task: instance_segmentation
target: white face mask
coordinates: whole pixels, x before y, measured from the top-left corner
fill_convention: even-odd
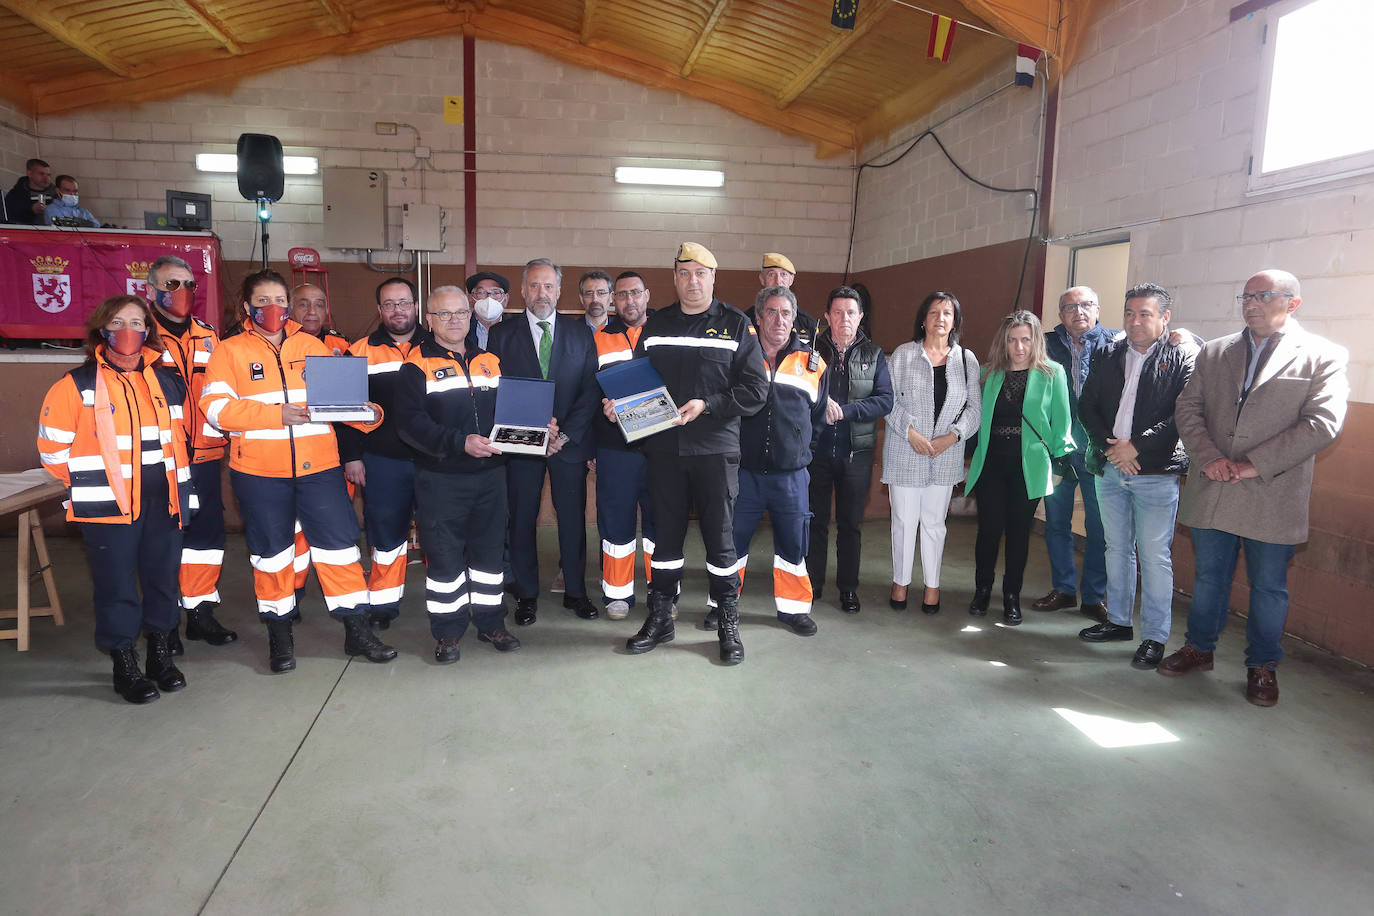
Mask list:
[[[493,298],[486,298],[475,301],[475,310],[479,318],[486,322],[491,322],[496,320],[503,312],[503,307],[500,301]]]
[[[79,195],[75,194],[63,194],[61,197],[63,203],[72,207],[76,207],[79,202]]]

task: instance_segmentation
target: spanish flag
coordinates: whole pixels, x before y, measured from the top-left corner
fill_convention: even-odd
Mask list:
[[[928,57],[938,59],[942,62],[948,62],[958,22],[949,17],[933,13],[928,48]]]

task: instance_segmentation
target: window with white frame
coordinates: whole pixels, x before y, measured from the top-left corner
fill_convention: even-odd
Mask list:
[[[1364,93],[1368,79],[1369,37],[1374,34],[1374,3],[1369,0],[1288,0],[1267,7],[1254,147],[1249,186],[1251,191],[1262,192],[1374,172],[1374,119]]]

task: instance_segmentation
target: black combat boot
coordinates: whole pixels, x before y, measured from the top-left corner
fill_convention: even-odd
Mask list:
[[[395,658],[397,654],[395,649],[381,642],[370,626],[367,614],[356,614],[343,618],[346,634],[344,650],[350,656],[362,655],[372,662],[387,662]]]
[[[237,633],[224,627],[215,617],[213,613],[214,604],[206,601],[195,608],[187,610],[186,640],[203,640],[213,646],[221,646],[237,641]]]
[[[170,651],[168,633],[148,632],[147,637],[147,656],[145,670],[147,677],[155,682],[162,692],[173,692],[181,690],[187,686],[185,677],[176,666]]]
[[[627,640],[626,646],[629,653],[638,654],[650,651],[660,644],[672,641],[675,635],[675,631],[672,613],[672,602],[657,592],[651,590],[648,597],[648,614],[643,625],[638,633]]]
[[[294,643],[291,620],[283,619],[266,623],[269,639],[269,668],[274,673],[281,673],[294,670],[297,664],[294,655]]]
[[[137,651],[132,647],[109,650],[113,663],[113,689],[130,704],[146,704],[159,698],[160,694],[155,684],[140,672]]]
[[[724,664],[731,665],[740,663],[745,655],[739,634],[739,621],[738,598],[735,594],[719,600],[719,609],[721,613],[720,626],[717,632],[719,644],[720,659]]]

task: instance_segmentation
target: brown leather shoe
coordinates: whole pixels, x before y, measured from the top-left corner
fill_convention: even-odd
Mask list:
[[[1187,644],[1179,650],[1168,656],[1161,662],[1156,670],[1159,674],[1167,676],[1181,676],[1195,670],[1204,671],[1209,671],[1213,669],[1213,652],[1201,652]]]
[[[1269,707],[1276,705],[1278,701],[1279,692],[1275,670],[1264,668],[1247,668],[1247,677],[1246,699],[1251,703],[1258,706]]]
[[[1110,623],[1106,606],[1104,602],[1097,602],[1095,603],[1085,603],[1080,606],[1080,614],[1099,623]]]
[[[1037,611],[1055,611],[1076,606],[1078,602],[1076,595],[1063,593],[1057,590],[1051,590],[1048,594],[1032,603],[1032,608]]]

